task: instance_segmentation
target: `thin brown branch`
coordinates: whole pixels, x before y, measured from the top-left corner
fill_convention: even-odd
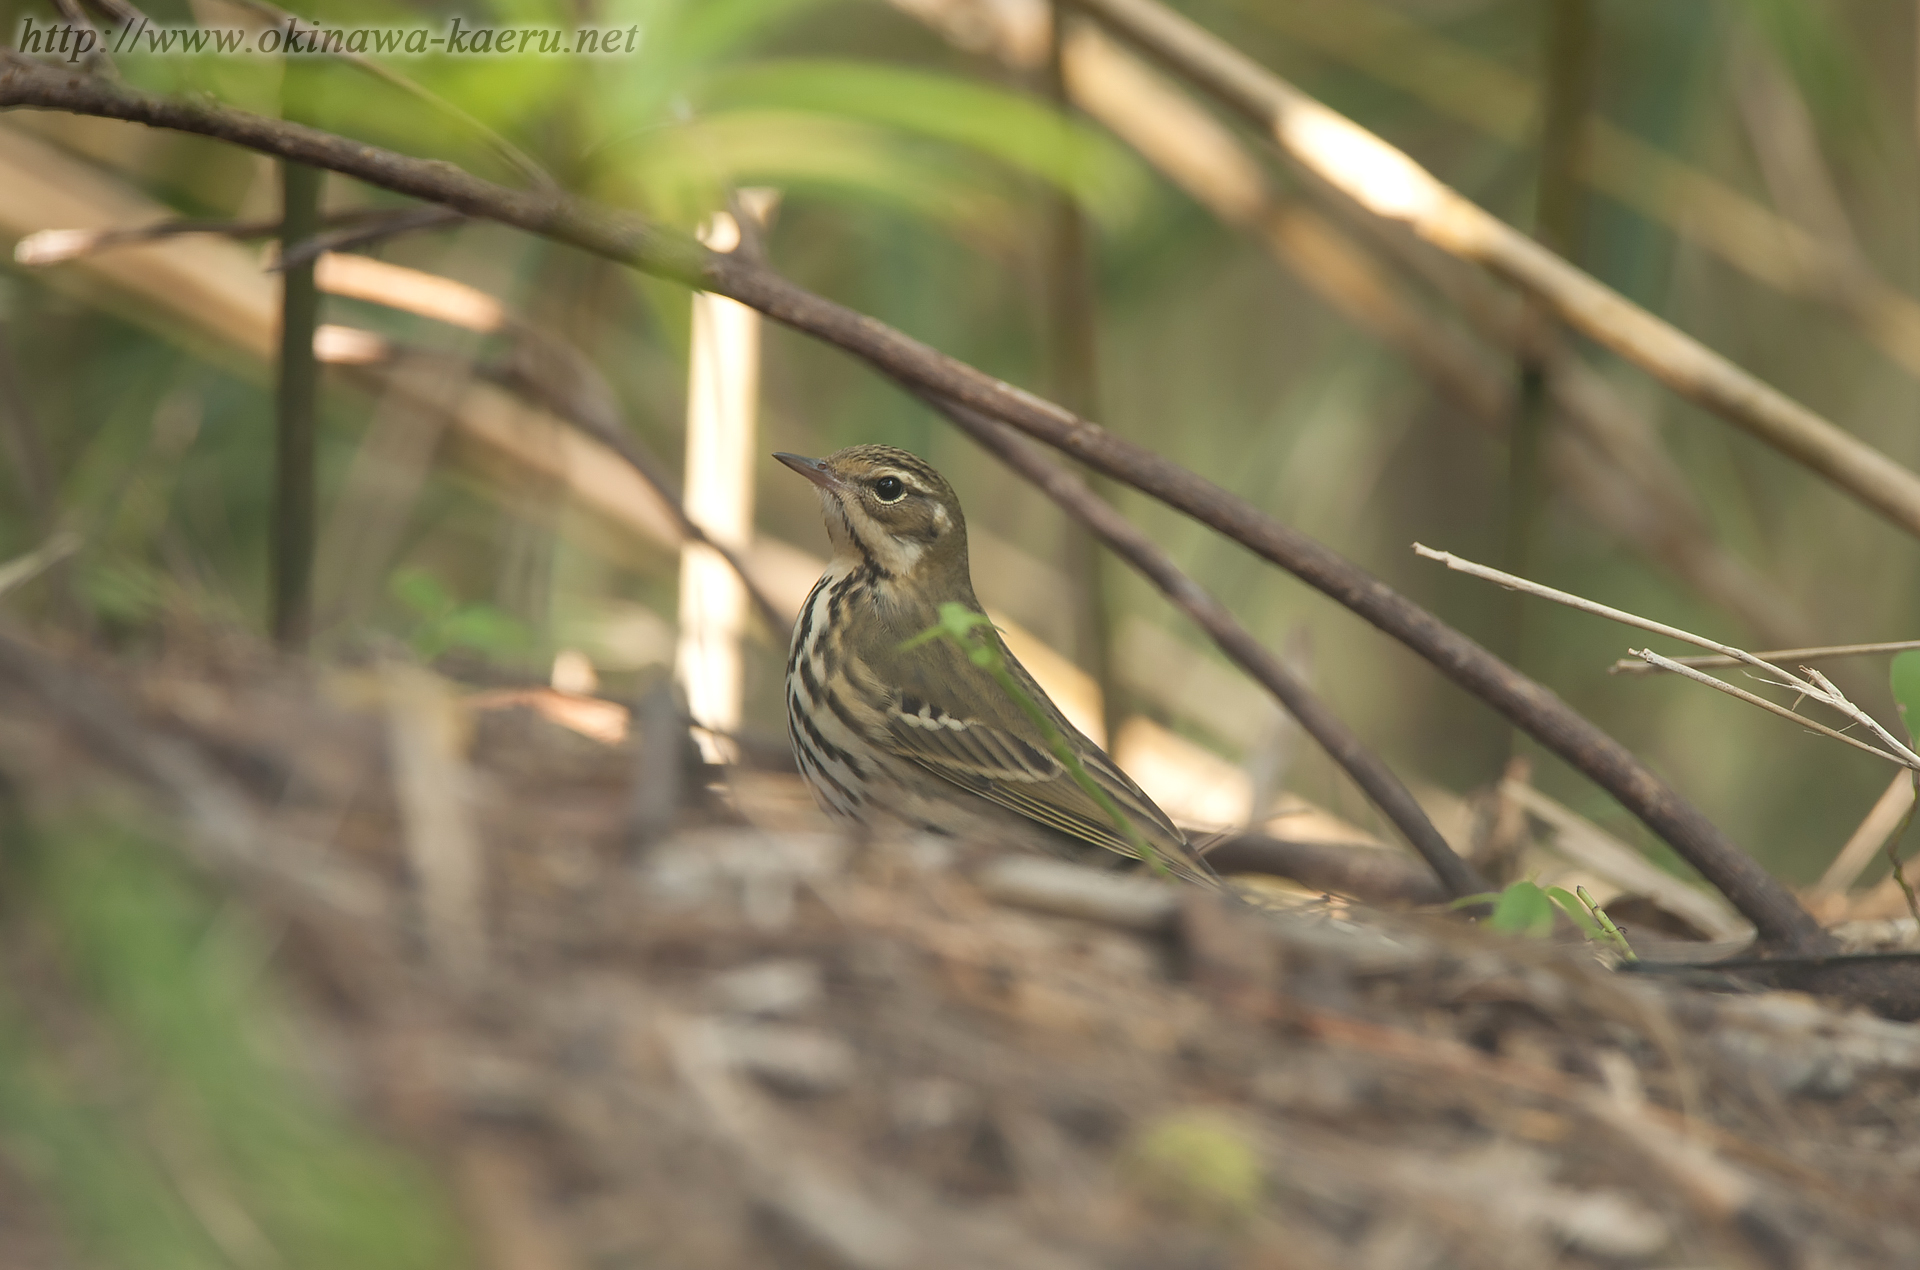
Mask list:
[[[1766,442],[1911,533],[1920,535],[1920,477],[1634,303],[1464,198],[1400,151],[1297,89],[1200,27],[1151,0],[1070,0],[1153,58],[1216,97],[1269,133],[1291,160],[1379,217],[1408,224],[1421,237],[1514,283],[1546,305],[1560,320],[1645,370],[1679,394]]]
[[[422,206],[384,212],[356,223],[312,235],[285,248],[270,270],[283,272],[309,263],[330,252],[342,252],[405,234],[443,228],[458,224],[467,218],[461,213],[440,206]]]
[[[1449,568],[1522,593],[1731,656],[1737,663],[1777,677],[1763,682],[1834,709],[1878,736],[1887,747],[1883,750],[1801,716],[1794,711],[1646,649],[1630,651],[1668,671],[1696,681],[1880,757],[1920,771],[1920,756],[1849,699],[1823,673],[1806,667],[1804,679],[1741,649],[1678,628],[1535,582],[1416,542],[1412,547],[1417,555],[1443,563]]]
[[[1268,690],[1354,781],[1423,858],[1453,898],[1481,894],[1492,888],[1453,851],[1403,784],[1315,694],[1286,669],[1280,658],[1255,639],[1219,600],[1188,577],[1152,538],[1092,491],[1079,477],[1053,462],[1011,428],[970,409],[930,397],[933,406],[1045,494],[1163,592],[1170,601],[1204,630],[1226,656]]]
[[[1371,847],[1283,839],[1260,833],[1246,832],[1230,836],[1205,851],[1206,860],[1219,874],[1254,873],[1285,877],[1313,889],[1350,897],[1368,904],[1426,906],[1444,904],[1450,895],[1422,865],[1395,853]]]
[[[86,55],[85,65],[98,68],[115,79],[119,78],[117,67],[106,50],[107,41],[101,38],[99,31],[88,18],[78,0],[53,0],[54,5],[67,25],[83,35],[92,51]]]
[[[1786,888],[1617,742],[1535,683],[1323,545],[1273,519],[1223,488],[1054,405],[953,359],[867,316],[815,296],[762,266],[710,252],[684,235],[555,193],[513,190],[477,178],[445,163],[420,160],[306,127],[205,103],[160,98],[0,52],[0,106],[29,106],[114,118],[201,135],[337,171],[373,185],[554,238],[664,278],[724,294],[837,347],[920,389],[991,415],[1180,510],[1300,577],[1416,651],[1607,790],[1721,890],[1772,945],[1795,950],[1826,950],[1833,942]]]
[[[1697,682],[1826,736],[1896,764],[1920,771],[1920,766],[1911,759],[1869,744],[1843,732],[1802,716],[1793,710],[1699,671],[1679,665],[1646,648],[1637,654],[1662,669]]]
[[[30,268],[57,264],[118,247],[143,244],[177,236],[205,234],[240,240],[280,237],[283,227],[279,220],[236,221],[225,219],[190,218],[165,220],[148,225],[111,229],[46,229],[22,237],[14,248],[14,262]],[[393,215],[391,211],[374,209],[325,213],[319,220],[324,227],[347,227],[379,222]]]

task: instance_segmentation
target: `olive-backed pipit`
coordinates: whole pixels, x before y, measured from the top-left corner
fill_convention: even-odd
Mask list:
[[[793,636],[786,681],[789,732],[800,769],[822,807],[837,816],[866,823],[888,816],[915,826],[974,840],[1001,841],[1084,859],[1094,847],[1132,857],[1130,842],[1051,750],[1042,730],[992,676],[949,639],[908,643],[939,621],[942,602],[982,611],[971,584],[964,516],[952,487],[929,465],[899,448],[863,444],[815,460],[784,453],[774,456],[818,486],[834,558],[805,601]],[[1167,868],[1194,881],[1210,877],[1177,827],[1100,748],[1071,725],[1002,644],[1001,650],[1011,674]]]

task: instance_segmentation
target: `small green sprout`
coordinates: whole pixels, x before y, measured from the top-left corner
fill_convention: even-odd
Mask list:
[[[1555,907],[1565,913],[1590,941],[1611,944],[1628,960],[1637,959],[1623,933],[1583,887],[1576,887],[1577,894],[1556,886],[1543,887],[1531,881],[1520,880],[1500,891],[1467,896],[1454,900],[1450,907],[1461,908],[1492,904],[1493,910],[1486,923],[1493,930],[1540,938],[1552,933]]]

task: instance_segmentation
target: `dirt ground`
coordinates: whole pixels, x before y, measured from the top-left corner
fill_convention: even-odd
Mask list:
[[[36,818],[122,788],[171,824],[195,866],[281,932],[273,967],[298,1000],[303,1062],[357,1119],[427,1159],[456,1195],[485,1264],[502,1267],[1272,1267],[1436,1270],[1440,1267],[1891,1267],[1920,1265],[1920,1029],[1783,993],[1711,994],[1609,969],[1585,946],[1502,937],[1437,914],[1377,912],[1327,896],[1236,904],[1133,877],[968,852],[928,839],[847,842],[821,821],[790,774],[703,769],[647,709],[617,741],[618,710],[533,689],[480,694],[408,667],[296,670],[234,639],[109,663],[58,657],[12,635],[0,642],[0,768]],[[68,1265],[52,1208],[0,1173],[0,1264]]]

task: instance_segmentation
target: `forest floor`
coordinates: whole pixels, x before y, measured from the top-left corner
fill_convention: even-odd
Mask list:
[[[58,657],[11,637],[0,648],[0,771],[34,824],[129,795],[165,822],[197,873],[273,932],[273,974],[296,1005],[297,1060],[358,1122],[426,1159],[453,1196],[485,1264],[498,1267],[1285,1267],[1369,1270],[1566,1266],[1883,1267],[1920,1265],[1920,1029],[1786,993],[1713,994],[1608,969],[1586,945],[1505,937],[1442,914],[1374,911],[1326,896],[1239,904],[1137,878],[1018,860],[978,861],[929,840],[847,842],[822,821],[791,774],[701,769],[643,717],[620,738],[621,710],[535,688],[477,694],[413,668],[314,671],[235,640],[199,640],[119,661]],[[58,1220],[17,1170],[1,1169],[0,1222],[0,1264],[68,1265]],[[712,785],[665,818],[659,782],[683,768]],[[21,968],[17,920],[4,939],[27,1014],[56,1008]]]

